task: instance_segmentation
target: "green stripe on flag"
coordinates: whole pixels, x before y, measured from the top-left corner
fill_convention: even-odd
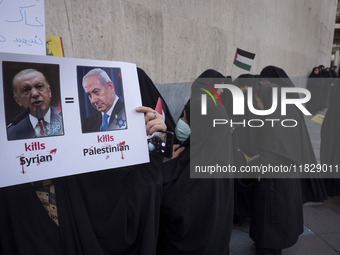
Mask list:
[[[234,65],[238,66],[238,67],[248,71],[250,71],[251,67],[251,65],[248,65],[244,63],[240,62],[236,60],[234,61]]]

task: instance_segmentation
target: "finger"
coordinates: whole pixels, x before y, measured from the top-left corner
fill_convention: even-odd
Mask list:
[[[180,147],[180,148],[176,150],[176,153],[180,154],[181,152],[185,150],[185,147]]]
[[[164,130],[163,130],[164,126],[166,129],[166,126],[164,122],[163,117],[159,114],[151,112],[153,113],[150,113],[150,112],[145,116],[146,122],[146,128],[148,132],[152,133],[151,130],[153,126],[161,127],[163,128],[157,131],[166,131]]]
[[[146,128],[149,129],[151,128],[151,126],[159,124],[164,123],[163,119],[161,118],[157,118],[157,117],[154,119],[150,119],[146,121]]]
[[[150,111],[146,111],[148,112],[145,114],[145,123],[149,123],[147,122],[157,119],[159,119],[163,121],[163,119],[162,115],[161,115],[154,110]]]
[[[166,131],[166,127],[167,128],[164,122],[158,122],[154,124],[149,124],[153,121],[149,121],[146,126],[146,130],[148,135],[154,134],[153,133],[156,131]]]
[[[180,147],[180,144],[174,144],[173,147],[174,151],[175,150]]]
[[[161,115],[156,112],[157,111],[153,111],[151,112],[147,112],[145,115],[145,122],[148,123],[150,121],[154,120],[158,118],[158,119],[162,119]]]
[[[145,113],[145,119],[147,134],[149,135],[156,131],[166,131],[166,126],[163,119],[162,115],[153,109],[149,107],[143,106],[141,106],[136,108],[136,111]]]
[[[149,107],[143,106],[141,106],[136,108],[136,111],[139,112],[145,113],[145,123],[149,122],[148,121],[156,118],[158,113],[153,109]]]
[[[180,148],[173,152],[173,157],[172,155],[171,159],[177,158],[180,154],[181,153],[184,151],[185,147],[180,147]]]
[[[155,110],[149,107],[143,106],[139,106],[141,107],[137,107],[136,110],[137,112],[141,112],[145,113],[145,114],[149,112],[153,112]]]

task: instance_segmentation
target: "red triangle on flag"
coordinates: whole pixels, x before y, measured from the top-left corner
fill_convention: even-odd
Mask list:
[[[163,115],[163,113],[161,99],[159,96],[158,99],[155,109],[155,112],[156,110],[159,114]]]
[[[236,60],[238,55],[237,56],[237,51],[236,51],[234,59],[234,62]]]

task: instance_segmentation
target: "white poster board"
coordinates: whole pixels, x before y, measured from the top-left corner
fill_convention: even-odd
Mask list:
[[[17,53],[27,54],[46,55],[45,23],[45,19],[44,0],[0,0],[0,52]]]
[[[135,112],[136,107],[142,106],[137,72],[135,64],[119,62],[64,58],[4,53],[0,53],[1,66],[0,75],[1,86],[0,95],[0,134],[1,154],[0,187],[87,172],[120,167],[149,162],[149,155],[147,145],[144,114]],[[12,79],[20,70],[29,68],[33,68],[43,73],[50,85],[52,97],[51,104],[62,114],[62,134],[42,137],[10,139],[9,129],[20,126],[22,121],[10,128],[6,128],[11,122],[22,110],[13,97]],[[117,119],[120,128],[115,130],[107,131],[90,132],[84,131],[84,126],[88,117],[97,112],[91,104],[82,86],[82,77],[92,68],[101,68],[107,73],[115,85],[116,93],[124,103],[126,117]]]

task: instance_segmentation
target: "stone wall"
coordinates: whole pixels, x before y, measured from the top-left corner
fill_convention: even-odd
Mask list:
[[[206,69],[213,68],[227,75],[237,76],[245,71],[233,65],[234,55],[237,47],[257,54],[250,73],[259,73],[264,66],[271,64],[283,67],[290,76],[303,76],[309,74],[313,66],[321,64],[330,65],[330,60],[337,4],[337,0],[188,0],[98,0],[67,0],[61,1],[45,0],[46,16],[46,34],[62,36],[66,57],[122,61],[135,63],[146,71],[156,84],[190,82]]]

